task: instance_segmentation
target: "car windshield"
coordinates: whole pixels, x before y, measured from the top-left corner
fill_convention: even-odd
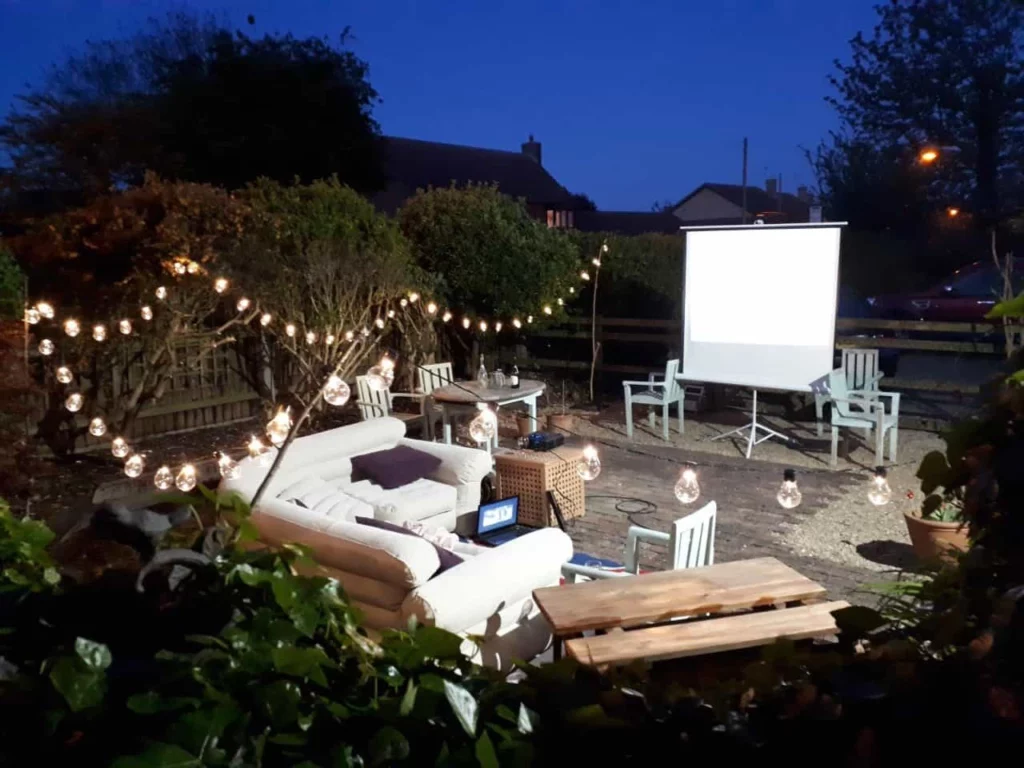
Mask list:
[[[983,298],[996,298],[1002,295],[1003,280],[1001,274],[992,266],[986,266],[954,277],[947,284],[956,295]],[[1019,268],[1023,265],[1017,264],[1013,278],[1013,290],[1016,295],[1024,288],[1024,269]]]

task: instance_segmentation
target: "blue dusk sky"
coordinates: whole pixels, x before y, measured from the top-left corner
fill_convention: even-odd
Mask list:
[[[587,194],[606,210],[648,210],[654,201],[677,200],[704,181],[740,183],[742,137],[750,139],[750,182],[761,185],[768,175],[782,174],[785,191],[814,181],[801,147],[813,148],[838,123],[826,101],[834,58],[848,58],[850,37],[873,26],[875,0],[641,0],[610,2],[575,0],[433,0],[262,0],[170,3],[153,0],[0,0],[0,105],[5,113],[25,84],[37,81],[46,67],[89,39],[103,39],[129,32],[146,18],[181,6],[212,12],[253,34],[276,32],[336,37],[346,25],[353,29],[352,49],[370,64],[370,80],[383,99],[373,112],[385,134],[514,150],[532,133],[543,145],[543,164],[569,191]],[[253,28],[245,24],[248,13],[257,17]]]

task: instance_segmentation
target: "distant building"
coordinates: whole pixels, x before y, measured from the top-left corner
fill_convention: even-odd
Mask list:
[[[678,233],[681,222],[669,211],[659,212],[636,212],[588,210],[575,212],[575,228],[585,232],[609,232],[625,235],[636,235],[648,233]]]
[[[744,188],[740,185],[732,184],[704,183],[683,198],[670,211],[683,225],[714,224],[730,224],[741,223],[744,219]],[[745,201],[746,220],[749,224],[759,217],[767,223],[808,222],[810,217],[810,207],[813,201],[806,187],[798,187],[796,195],[782,192],[779,188],[777,179],[767,179],[765,189],[747,185]]]

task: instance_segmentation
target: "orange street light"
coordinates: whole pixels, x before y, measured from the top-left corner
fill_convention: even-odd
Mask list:
[[[960,209],[956,207],[949,207],[946,211],[948,217],[953,218],[957,217],[960,213]]]
[[[933,148],[926,148],[919,153],[918,158],[919,162],[926,165],[933,163],[939,156],[938,150]]]

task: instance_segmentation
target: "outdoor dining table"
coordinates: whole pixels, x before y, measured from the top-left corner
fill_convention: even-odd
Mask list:
[[[452,420],[455,415],[475,411],[476,404],[483,403],[504,406],[522,401],[527,405],[532,424],[532,432],[538,429],[537,414],[537,399],[544,391],[546,385],[540,381],[528,379],[520,379],[520,387],[516,388],[509,386],[483,386],[477,381],[461,382],[457,385],[449,384],[436,388],[430,394],[431,399],[441,408],[444,440],[447,445],[452,443]],[[493,441],[493,447],[498,448],[498,436],[496,431]],[[489,453],[492,446],[489,442],[486,446]]]

